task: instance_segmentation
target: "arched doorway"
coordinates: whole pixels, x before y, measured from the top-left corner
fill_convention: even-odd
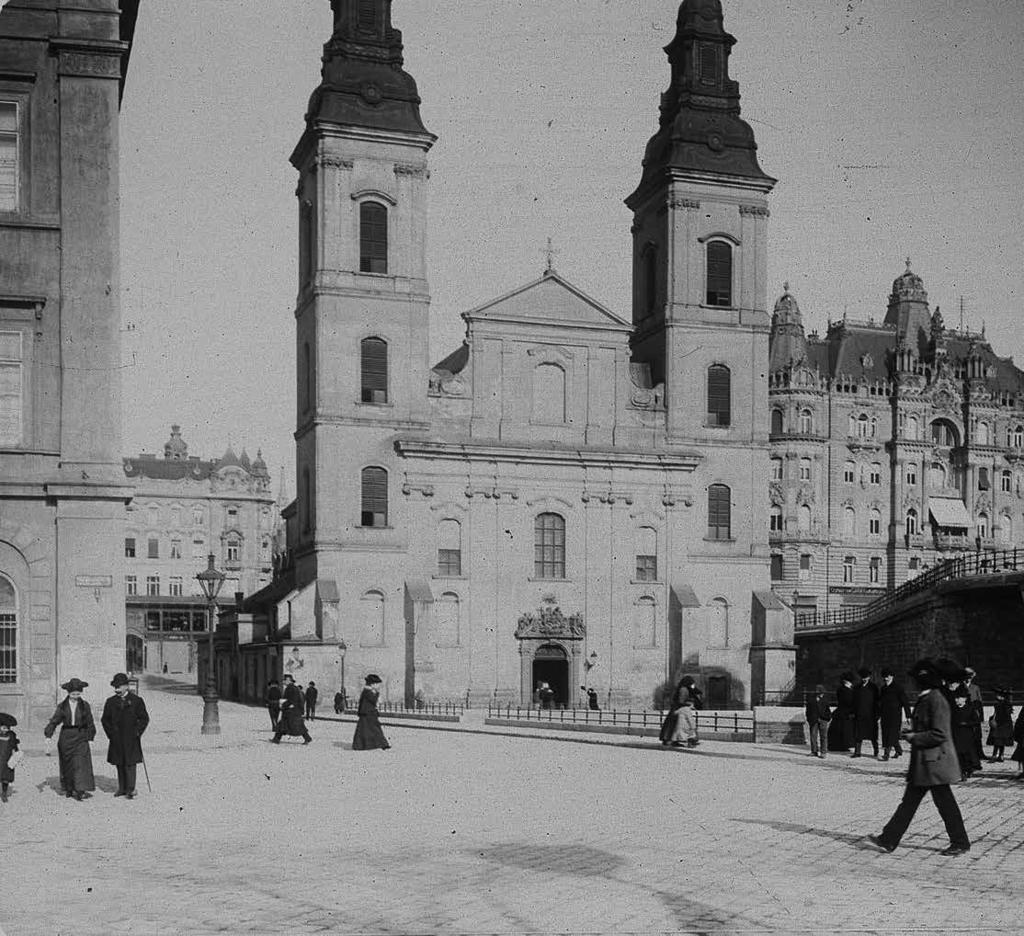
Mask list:
[[[554,692],[553,706],[568,706],[570,699],[569,662],[567,653],[562,647],[550,643],[539,646],[535,652],[532,665],[532,684],[534,693],[541,682],[546,682]]]

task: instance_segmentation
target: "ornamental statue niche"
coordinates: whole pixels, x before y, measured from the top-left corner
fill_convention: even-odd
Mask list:
[[[544,639],[557,638],[567,640],[582,640],[585,636],[585,628],[581,613],[576,613],[566,618],[558,606],[551,604],[544,604],[537,611],[524,613],[519,617],[515,633],[516,639]]]

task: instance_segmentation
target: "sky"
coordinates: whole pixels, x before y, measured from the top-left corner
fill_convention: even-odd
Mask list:
[[[740,83],[742,114],[755,130],[761,167],[779,180],[769,204],[769,309],[788,281],[810,332],[839,319],[882,320],[891,286],[909,257],[948,326],[964,326],[985,331],[997,353],[1024,362],[1022,206],[1024,151],[1024,19],[1018,0],[724,0],[725,27],[735,38],[729,73]],[[320,55],[333,27],[329,0],[146,0],[141,5],[121,114],[121,275],[125,404],[124,453],[159,452],[176,422],[194,455],[217,457],[228,447],[264,452],[276,490],[282,474],[294,495],[295,364],[293,311],[297,287],[296,172],[287,160],[302,132],[306,102],[319,81]],[[457,347],[465,330],[459,314],[538,278],[550,237],[559,274],[624,318],[630,319],[631,216],[622,201],[638,184],[644,145],[656,129],[659,96],[669,84],[669,66],[662,49],[674,36],[677,0],[393,0],[393,24],[403,32],[406,70],[418,81],[424,123],[439,139],[432,149],[428,241],[432,361]]]

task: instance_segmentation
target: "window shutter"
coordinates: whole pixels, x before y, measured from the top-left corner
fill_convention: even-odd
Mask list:
[[[714,365],[708,369],[707,380],[707,418],[708,425],[728,427],[731,423],[731,403],[730,372],[727,367],[720,365]]]
[[[388,236],[387,223],[387,208],[375,202],[364,202],[360,207],[360,272],[387,273]]]
[[[729,244],[718,241],[714,241],[707,244],[707,304],[714,306],[730,306],[732,302],[731,297],[732,275],[732,250]]]
[[[382,527],[387,525],[388,496],[387,483],[387,472],[381,468],[372,467],[362,470],[362,525],[372,527]]]
[[[385,341],[375,338],[363,339],[361,346],[361,365],[362,401],[372,403],[387,403],[388,369],[388,347]]]

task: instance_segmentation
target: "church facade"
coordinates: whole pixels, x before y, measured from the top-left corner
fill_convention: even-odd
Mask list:
[[[774,308],[770,349],[770,533],[772,586],[793,605],[799,625],[834,621],[943,560],[968,551],[985,551],[999,565],[998,552],[1024,544],[1024,372],[995,353],[983,333],[946,327],[940,309],[930,310],[926,288],[907,260],[907,270],[894,281],[882,322],[837,321],[829,326],[826,336],[806,335],[799,306],[787,289]]]
[[[263,634],[272,655],[327,688],[347,679],[349,695],[369,671],[383,677],[386,697],[530,703],[539,683],[548,682],[561,705],[577,703],[581,686],[594,686],[605,705],[650,705],[660,685],[688,671],[701,679],[713,705],[747,704],[762,692],[783,689],[793,680],[791,617],[770,589],[767,508],[763,482],[768,461],[767,198],[775,182],[759,168],[752,130],[739,116],[739,91],[727,68],[734,39],[724,30],[720,0],[687,0],[680,7],[659,129],[646,148],[640,184],[626,201],[633,213],[634,299],[630,318],[602,306],[548,265],[539,278],[464,314],[466,341],[433,368],[429,361],[429,291],[425,255],[430,149],[436,138],[422,125],[416,83],[403,69],[401,33],[392,26],[389,2],[334,1],[335,26],[292,162],[299,173],[299,290],[295,314],[298,391],[296,430],[297,498],[289,516],[287,577],[244,606],[239,632]]]

